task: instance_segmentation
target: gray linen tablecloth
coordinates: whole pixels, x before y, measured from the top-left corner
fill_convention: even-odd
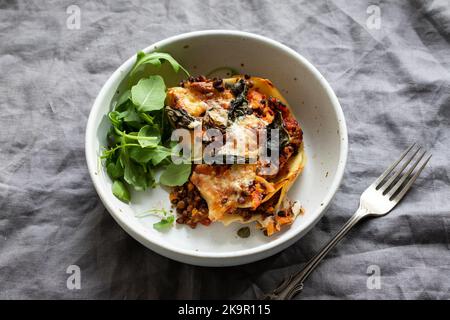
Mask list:
[[[123,299],[144,298],[253,298],[272,288],[288,274],[302,265],[352,214],[365,187],[412,141],[418,141],[433,150],[431,163],[408,196],[395,212],[383,218],[365,222],[332,252],[312,275],[299,299],[450,299],[450,173],[450,6],[447,0],[425,1],[308,1],[178,1],[26,1],[0,0],[0,299],[89,298]],[[88,176],[84,153],[84,137],[86,122],[92,104],[103,83],[123,61],[140,49],[158,40],[184,32],[214,28],[243,30],[271,37],[300,52],[320,70],[334,89],[343,107],[349,131],[349,159],[343,182],[327,213],[310,233],[293,246],[271,258],[251,264],[232,268],[201,268],[175,262],[153,253],[128,236],[113,220],[101,203]],[[76,264],[81,270],[81,289],[68,290],[66,268]],[[70,16],[80,8],[80,29]]]

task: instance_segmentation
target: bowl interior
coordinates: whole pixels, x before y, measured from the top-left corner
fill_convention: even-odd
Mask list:
[[[267,39],[242,33],[216,32],[205,32],[175,37],[147,48],[146,51],[154,50],[169,53],[194,75],[205,74],[222,67],[230,67],[240,72],[270,79],[286,98],[290,105],[304,132],[304,142],[307,159],[306,167],[289,192],[289,197],[294,200],[299,200],[305,209],[305,214],[299,217],[292,226],[270,238],[264,236],[251,224],[251,236],[245,239],[239,238],[235,232],[243,225],[236,224],[226,227],[219,223],[215,223],[208,227],[198,226],[195,230],[180,224],[165,232],[159,232],[153,229],[153,223],[159,220],[153,216],[139,217],[151,209],[170,209],[168,190],[161,188],[152,189],[145,192],[132,192],[132,205],[126,205],[115,198],[111,193],[111,182],[98,158],[106,142],[105,138],[109,125],[106,115],[111,108],[111,103],[130,83],[122,81],[134,61],[134,57],[122,65],[108,81],[96,101],[89,121],[86,140],[87,160],[95,186],[102,200],[115,219],[131,234],[141,242],[156,251],[185,262],[210,265],[205,259],[217,258],[225,260],[218,265],[237,264],[239,257],[254,255],[254,258],[247,257],[247,262],[275,253],[305,233],[316,222],[336,191],[345,166],[347,147],[347,137],[344,118],[336,98],[324,79],[308,62],[287,48]],[[164,65],[162,70],[167,86],[176,85],[182,74],[176,75]],[[215,70],[214,75],[226,76],[229,70]],[[154,70],[146,69],[150,74]]]

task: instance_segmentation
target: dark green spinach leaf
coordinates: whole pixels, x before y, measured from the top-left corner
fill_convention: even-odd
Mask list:
[[[274,129],[278,129],[279,135],[279,137],[278,146],[274,143],[276,142],[271,139],[271,135],[269,136],[268,143],[271,149],[277,147],[281,150],[283,148],[289,143],[290,139],[290,137],[287,131],[284,126],[284,123],[282,115],[280,111],[279,111],[275,113],[275,117],[271,124],[269,124],[268,128],[267,126],[268,130]],[[271,134],[270,130],[266,133]]]

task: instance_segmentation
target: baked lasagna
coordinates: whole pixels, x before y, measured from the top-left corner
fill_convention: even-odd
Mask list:
[[[216,136],[211,136],[210,132],[220,133],[224,138],[218,148],[209,148],[212,158],[225,160],[215,162],[195,161],[189,181],[183,185],[173,189],[170,195],[170,199],[178,214],[177,222],[195,228],[198,223],[205,225],[218,221],[227,225],[233,222],[247,223],[255,221],[268,237],[281,230],[282,226],[291,224],[302,210],[300,206],[286,198],[287,191],[304,167],[303,138],[302,130],[285,100],[270,80],[246,75],[223,79],[211,79],[201,76],[182,81],[179,86],[167,89],[166,114],[173,128],[184,128],[191,131],[191,142],[195,139],[200,139],[203,156],[211,144],[217,142]],[[264,145],[266,157],[260,157],[262,140],[266,141]],[[272,130],[277,128],[277,134],[270,136]]]

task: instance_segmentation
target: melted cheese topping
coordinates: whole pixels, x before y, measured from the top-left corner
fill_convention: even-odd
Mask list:
[[[175,87],[167,89],[167,103],[175,108],[184,109],[189,114],[195,117],[203,116],[207,110],[215,108],[221,108],[226,110],[229,106],[230,102],[234,98],[231,92],[225,91],[221,93],[216,91],[206,92],[192,85],[185,87]]]
[[[240,117],[227,128],[226,133],[226,140],[224,146],[218,150],[218,154],[229,155],[245,159],[256,159],[262,146],[259,146],[258,141],[259,130],[263,129],[267,126],[266,122],[252,114],[244,117]]]
[[[245,208],[252,207],[252,199],[248,196],[251,192],[250,188],[254,183],[256,175],[256,170],[255,165],[245,164],[236,164],[228,167],[224,170],[218,166],[206,165],[197,165],[193,172],[190,180],[199,190],[202,196],[208,204],[209,217],[212,221],[221,219],[226,213],[230,213],[237,208]]]
[[[205,119],[210,122],[214,123],[216,126],[221,127],[226,127],[228,123],[228,113],[227,109],[221,107],[219,102],[217,102],[211,101],[210,105],[214,105],[208,109],[205,115]]]
[[[173,105],[188,112],[190,115],[198,117],[205,113],[208,107],[207,103],[205,102],[199,94],[194,94],[192,90],[180,87],[175,87],[173,88],[169,88],[167,92],[167,97],[170,101],[169,104]]]

